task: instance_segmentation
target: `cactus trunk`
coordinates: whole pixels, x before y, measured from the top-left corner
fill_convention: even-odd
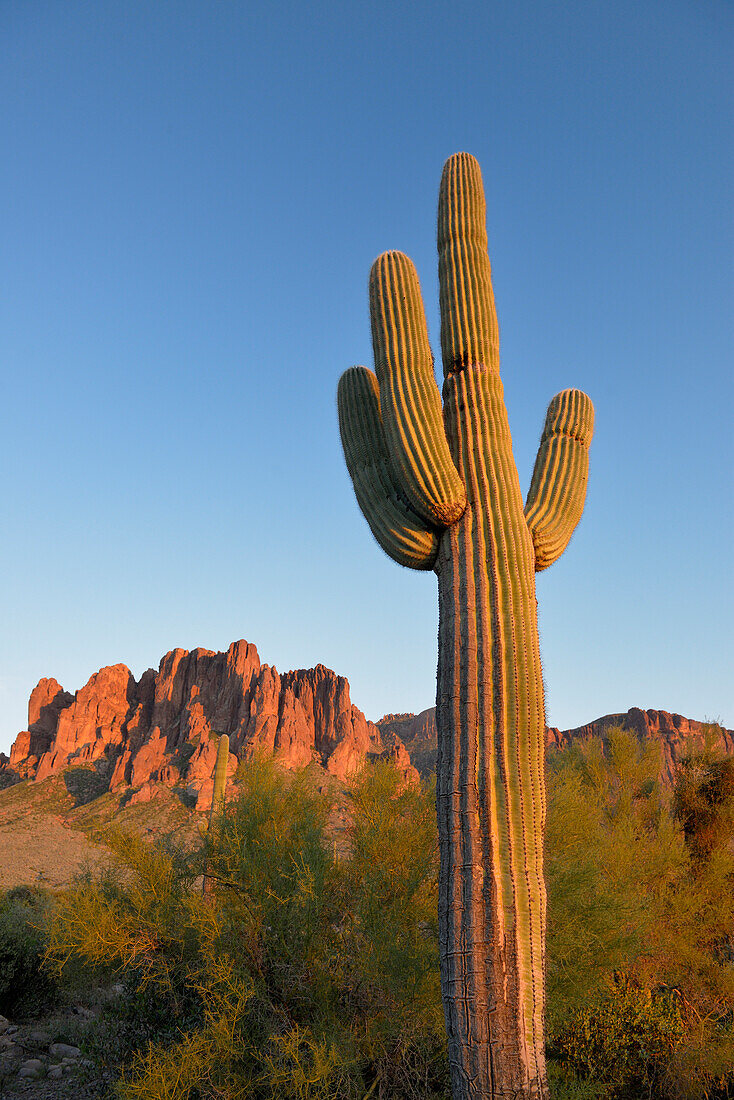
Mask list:
[[[221,813],[224,803],[227,780],[227,773],[229,761],[229,736],[224,734],[219,737],[216,757],[212,798],[209,823],[210,828],[217,814]]]
[[[213,781],[212,800],[209,817],[208,832],[212,833],[212,827],[224,808],[227,780],[227,775],[229,760],[229,736],[224,734],[219,737],[218,742]],[[204,896],[212,895],[214,889],[214,882],[209,873],[210,868],[207,860],[204,872],[202,888]]]
[[[444,415],[450,452],[467,488],[468,505],[461,519],[442,534],[436,567],[439,583],[439,657],[437,691],[438,752],[437,799],[440,850],[439,917],[442,987],[447,1026],[453,1093],[456,1098],[537,1098],[547,1096],[543,1035],[545,891],[543,878],[544,760],[544,701],[536,616],[534,551],[524,512],[498,373],[474,365],[448,377],[444,386]]]

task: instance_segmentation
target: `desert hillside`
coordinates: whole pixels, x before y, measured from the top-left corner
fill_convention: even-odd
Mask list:
[[[0,888],[25,883],[61,887],[85,868],[94,868],[104,857],[93,839],[101,827],[119,823],[151,836],[169,832],[183,840],[196,837],[199,814],[210,808],[217,735],[227,733],[230,739],[229,776],[233,776],[239,762],[261,752],[290,771],[308,766],[315,788],[344,791],[344,782],[370,759],[392,759],[406,781],[429,775],[436,768],[437,736],[434,708],[414,714],[389,715],[372,724],[351,701],[349,681],[323,666],[279,674],[275,668],[260,663],[255,645],[239,640],[225,652],[173,650],[137,681],[122,663],[102,669],[73,695],[52,678],[42,678],[29,699],[27,730],[19,732],[8,759],[0,754]],[[619,726],[661,746],[661,780],[669,785],[680,755],[692,744],[701,744],[708,728],[704,723],[664,711],[632,709],[623,714],[607,715],[573,730],[547,729],[549,753]],[[734,754],[734,733],[717,727],[713,733],[723,751]],[[343,827],[343,805],[332,823],[337,832]]]

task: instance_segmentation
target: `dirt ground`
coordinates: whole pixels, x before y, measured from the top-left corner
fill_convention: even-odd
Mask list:
[[[118,795],[106,793],[90,798],[95,792],[86,789],[79,768],[75,776],[58,776],[38,784],[26,781],[0,791],[0,891],[18,885],[42,885],[54,890],[67,886],[77,874],[100,868],[108,858],[105,847],[98,842],[108,827],[117,827],[150,836],[169,833],[184,844],[195,838],[200,817],[184,807],[172,792],[145,804],[125,806]]]

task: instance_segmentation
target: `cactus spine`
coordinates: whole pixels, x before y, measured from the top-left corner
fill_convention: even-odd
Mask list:
[[[229,735],[223,734],[218,738],[217,755],[215,764],[212,799],[207,832],[211,833],[213,823],[221,812],[224,806],[229,758]],[[213,882],[207,873],[208,867],[204,872],[203,885],[203,893],[206,895],[211,893],[213,889]]]
[[[437,806],[440,851],[439,916],[442,984],[454,1100],[547,1098],[544,1046],[544,963],[546,899],[543,873],[545,712],[536,615],[535,574],[561,555],[583,511],[593,419],[592,402],[578,390],[563,391],[550,402],[527,503],[523,506],[499,372],[499,343],[485,228],[486,209],[479,165],[469,154],[457,154],[445,165],[439,196],[438,234],[442,353],[444,370],[443,409],[436,385],[417,275],[408,257],[389,251],[374,263],[370,280],[370,302],[376,375],[363,367],[350,368],[339,381],[338,404],[343,449],[361,510],[382,547],[399,564],[437,571],[439,590],[438,727]]]

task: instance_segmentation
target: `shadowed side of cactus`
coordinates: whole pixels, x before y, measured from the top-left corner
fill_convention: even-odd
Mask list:
[[[578,390],[565,391],[551,400],[526,505],[522,500],[499,373],[499,341],[487,248],[485,202],[479,166],[472,156],[457,154],[444,167],[439,199],[438,235],[442,349],[444,372],[443,405],[436,385],[418,280],[410,260],[398,252],[385,253],[374,263],[370,281],[370,303],[376,375],[362,367],[351,368],[340,380],[338,401],[342,442],[359,504],[381,546],[398,563],[438,573],[439,609],[437,810],[440,848],[439,916],[442,986],[455,1100],[547,1098],[544,1049],[545,888],[543,874],[545,712],[536,615],[535,574],[561,555],[583,511],[593,419],[592,402]]]
[[[213,793],[208,825],[208,832],[211,833],[213,823],[221,812],[224,806],[229,758],[229,736],[224,734],[219,736],[214,773]],[[213,881],[206,871],[203,880],[203,893],[206,895],[211,893],[213,889]]]

